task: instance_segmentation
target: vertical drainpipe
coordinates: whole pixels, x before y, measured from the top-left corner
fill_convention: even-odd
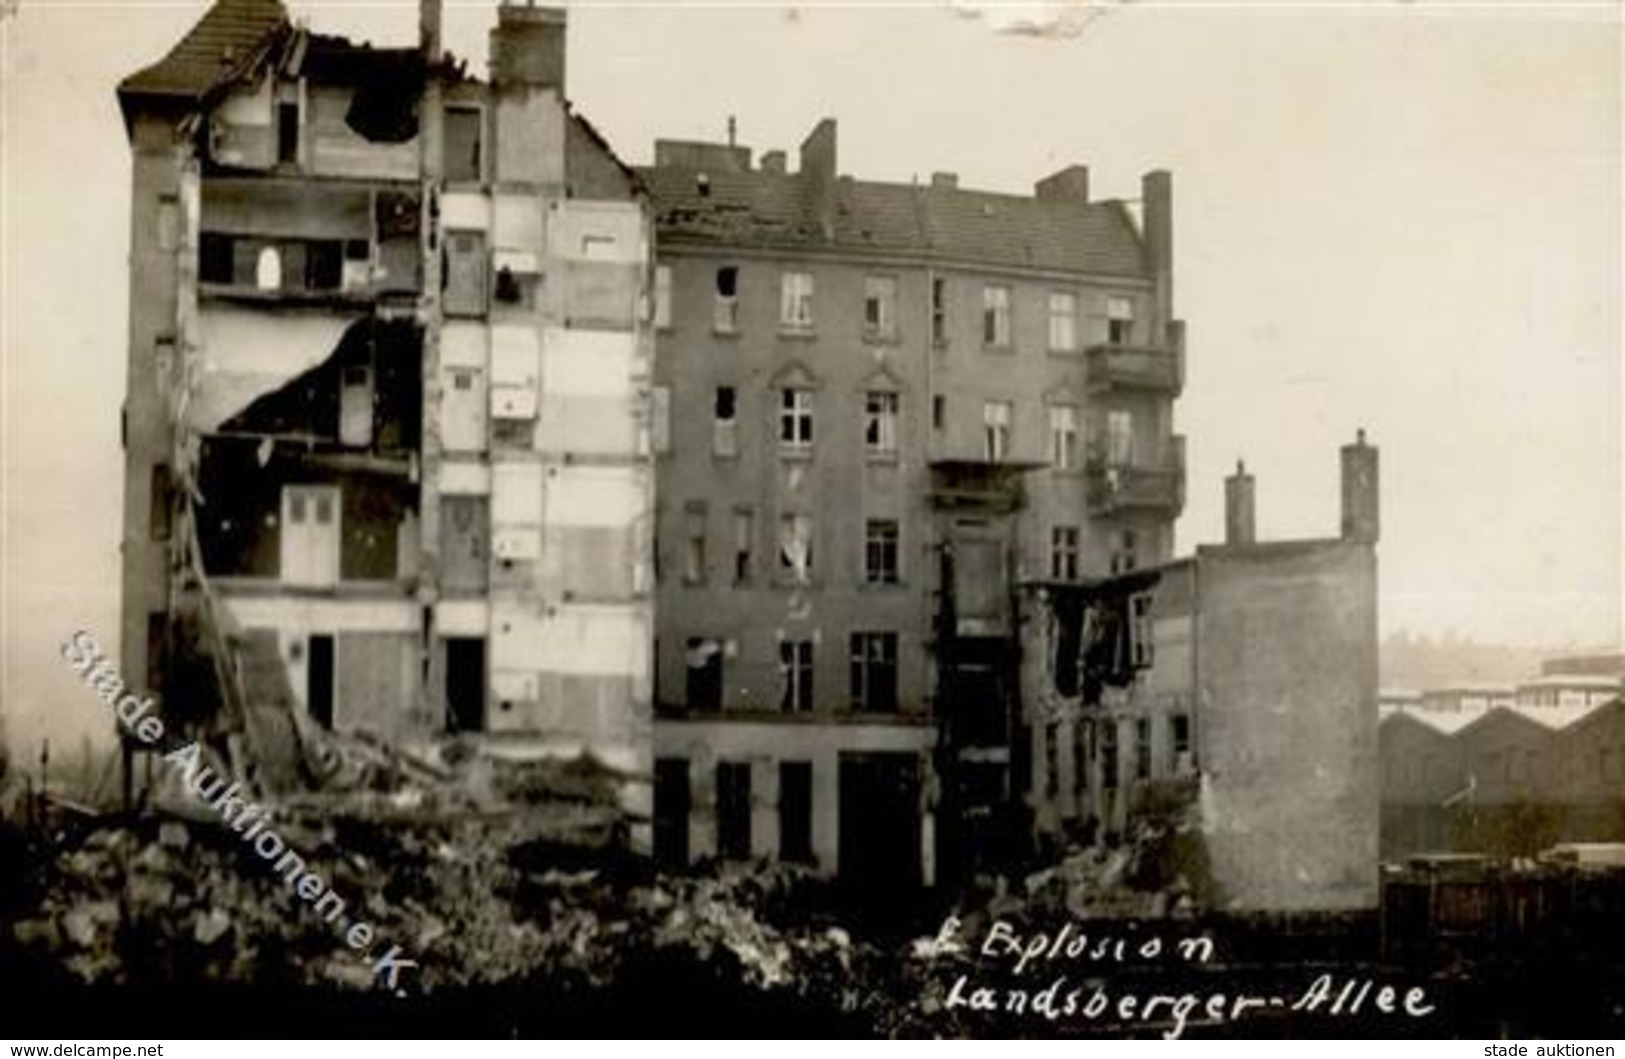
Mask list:
[[[442,320],[442,257],[439,198],[442,186],[442,100],[438,68],[442,57],[441,32],[441,0],[420,0],[420,42],[425,68],[420,110],[420,148],[422,288],[419,299],[419,319],[423,326],[421,415],[419,475],[420,497],[420,544],[417,597],[422,609],[421,671],[424,679],[419,699],[423,717],[433,731],[444,730],[445,710],[442,693],[444,660],[435,648],[436,634],[434,610],[440,592],[440,506],[439,479],[442,457],[439,417],[441,394],[439,365]]]

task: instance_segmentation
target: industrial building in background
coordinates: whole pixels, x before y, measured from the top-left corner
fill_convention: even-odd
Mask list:
[[[648,316],[652,231],[640,182],[566,100],[564,12],[504,4],[490,36],[490,81],[477,80],[441,51],[439,0],[423,3],[420,48],[374,48],[296,26],[278,0],[219,0],[168,55],[118,88],[133,155],[128,391],[124,408],[125,483],[122,669],[131,686],[151,689],[175,725],[200,733],[234,775],[274,793],[321,786],[325,733],[364,734],[383,745],[435,747],[453,734],[496,756],[589,759],[623,777],[620,802],[633,820],[648,820],[653,476],[646,409],[653,348]]]
[[[783,151],[754,152],[735,143],[656,142],[654,165],[644,170],[657,221],[655,445],[659,470],[655,850],[670,864],[716,855],[786,857],[865,883],[904,885],[951,879],[1022,850],[1027,741],[1019,735],[1022,648],[1017,586],[1038,578],[1075,583],[1167,561],[1184,498],[1184,440],[1173,432],[1173,403],[1183,385],[1183,325],[1173,317],[1171,182],[1166,172],[1146,174],[1138,218],[1125,202],[1091,198],[1087,169],[1075,165],[1037,182],[1031,197],[969,190],[943,172],[920,184],[883,184],[841,174],[835,121],[822,120],[803,143],[793,172]]]

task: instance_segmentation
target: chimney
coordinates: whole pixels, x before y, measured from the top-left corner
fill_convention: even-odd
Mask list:
[[[1250,546],[1256,542],[1255,486],[1254,476],[1246,471],[1244,463],[1238,459],[1235,473],[1225,479],[1225,545],[1230,546]]]
[[[420,46],[426,63],[431,66],[441,61],[443,44],[442,23],[442,0],[420,0]]]
[[[776,175],[784,175],[787,171],[787,158],[785,152],[780,150],[771,150],[763,153],[760,158],[760,171]]]
[[[1153,275],[1155,305],[1153,322],[1155,343],[1166,345],[1169,339],[1168,330],[1172,320],[1172,232],[1171,177],[1165,169],[1145,173],[1142,179],[1143,234],[1146,250],[1146,263]]]
[[[933,189],[948,190],[958,189],[958,179],[957,174],[949,172],[932,172],[930,183]]]
[[[1087,166],[1073,165],[1059,171],[1037,182],[1034,187],[1035,196],[1042,201],[1061,202],[1071,202],[1085,205],[1089,200],[1089,172]]]
[[[835,119],[823,118],[800,146],[800,166],[799,173],[807,188],[826,239],[833,239],[836,209],[837,129]]]
[[[498,7],[498,24],[490,33],[490,62],[492,83],[496,88],[521,87],[556,90],[562,95],[565,89],[566,61],[566,10],[558,7],[538,7],[530,0],[522,5],[506,0]]]
[[[1342,525],[1340,534],[1344,540],[1372,544],[1379,540],[1379,473],[1378,450],[1367,443],[1364,429],[1360,429],[1353,444],[1343,446],[1341,450]]]

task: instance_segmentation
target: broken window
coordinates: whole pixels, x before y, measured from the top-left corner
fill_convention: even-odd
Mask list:
[[[164,689],[169,655],[169,617],[167,611],[152,611],[147,614],[146,641],[146,689],[156,695],[161,695]]]
[[[733,386],[716,387],[714,398],[713,444],[713,454],[722,457],[735,457],[738,453],[737,430],[737,392]]]
[[[891,632],[855,632],[850,637],[850,708],[856,712],[895,712],[898,704],[897,685],[897,657],[898,635]]]
[[[203,232],[200,237],[199,248],[199,280],[204,283],[221,284],[230,284],[234,281],[235,265],[235,252],[232,236],[214,232]]]
[[[1080,531],[1078,526],[1056,526],[1052,528],[1050,564],[1050,576],[1052,580],[1072,582],[1078,580],[1079,574],[1080,542]]]
[[[1107,299],[1108,332],[1107,339],[1110,345],[1125,345],[1131,343],[1134,318],[1133,301],[1127,297],[1112,296]]]
[[[1049,320],[1049,332],[1048,349],[1057,352],[1070,352],[1076,348],[1077,295],[1071,292],[1054,291],[1050,293],[1048,298]]]
[[[984,432],[984,457],[987,462],[998,463],[1008,458],[1011,438],[1011,421],[1013,417],[1013,404],[1008,401],[986,401],[983,406]]]
[[[1075,405],[1060,404],[1049,407],[1049,418],[1051,445],[1050,459],[1053,469],[1068,470],[1078,466],[1077,450],[1079,431],[1079,410]]]
[[[297,99],[290,100],[284,99],[277,103],[277,163],[288,164],[297,163],[299,155],[300,125],[300,109]]]
[[[1091,739],[1093,724],[1089,719],[1080,718],[1073,723],[1073,790],[1080,794],[1086,793],[1088,789],[1088,764],[1091,754]]]
[[[1147,668],[1152,665],[1154,656],[1154,624],[1152,598],[1149,593],[1139,593],[1131,597],[1130,604],[1132,622],[1131,629],[1131,646],[1133,663],[1136,668]]]
[[[780,323],[783,328],[791,330],[810,330],[813,326],[813,308],[814,286],[812,274],[804,272],[784,272],[781,278],[781,308]]]
[[[657,328],[668,328],[672,326],[673,273],[670,266],[660,265],[655,268],[654,323]]]
[[[707,512],[703,503],[695,502],[690,504],[686,511],[684,566],[684,580],[690,584],[704,582],[706,571],[706,532]]]
[[[351,365],[341,371],[340,443],[352,447],[367,447],[372,443],[374,403],[372,372],[368,366]]]
[[[781,687],[781,711],[787,713],[811,712],[813,705],[813,640],[783,640],[779,643]]]
[[[798,388],[786,388],[781,393],[780,424],[780,442],[783,447],[797,449],[808,449],[813,443],[813,394],[811,390]]]
[[[1044,788],[1046,797],[1053,800],[1059,796],[1060,788],[1060,754],[1059,750],[1060,738],[1060,722],[1052,721],[1045,725],[1043,740],[1044,766]]]
[[[746,584],[751,578],[753,562],[754,515],[750,508],[739,508],[734,511],[734,584]]]
[[[931,339],[934,345],[945,345],[947,341],[947,284],[945,278],[933,277],[931,281]]]
[[[810,579],[813,554],[813,526],[811,517],[804,514],[785,514],[780,519],[779,561],[780,571],[795,583],[807,583]]]
[[[689,819],[691,807],[691,790],[688,759],[660,757],[655,760],[653,839],[653,851],[656,862],[665,867],[684,867],[689,859]]]
[[[869,276],[865,278],[864,295],[864,336],[872,340],[890,340],[896,336],[896,316],[897,282],[893,276]]]
[[[1137,565],[1137,536],[1134,530],[1127,529],[1119,532],[1115,538],[1115,543],[1110,560],[1110,569],[1112,574],[1124,573],[1134,570]]]
[[[748,859],[752,854],[751,821],[751,764],[747,761],[720,761],[716,768],[717,854],[724,859]]]
[[[721,333],[733,333],[738,329],[739,315],[739,304],[737,291],[738,275],[739,269],[735,266],[724,266],[717,269],[715,279],[714,320],[714,329]]]
[[[865,397],[865,427],[864,439],[866,451],[872,454],[883,455],[895,454],[897,450],[897,429],[900,401],[899,394],[892,392],[868,392]]]
[[[1135,723],[1135,780],[1144,781],[1150,779],[1152,771],[1152,730],[1150,718],[1136,718]]]
[[[1101,787],[1107,791],[1115,791],[1119,785],[1119,763],[1118,726],[1115,719],[1109,718],[1102,722],[1099,728],[1099,739],[1101,759]]]
[[[686,663],[686,703],[689,709],[699,711],[716,711],[722,709],[723,689],[723,645],[715,639],[691,637],[687,640]]]
[[[446,183],[479,183],[482,178],[482,144],[483,116],[479,107],[457,106],[445,106],[443,128],[443,175]]]
[[[899,523],[895,520],[871,519],[866,521],[865,534],[865,582],[871,584],[896,584],[899,580]]]
[[[1108,468],[1125,468],[1133,465],[1134,455],[1134,427],[1132,413],[1125,409],[1109,409],[1106,416],[1106,461]]]
[[[940,431],[945,429],[946,419],[946,399],[944,395],[939,394],[932,397],[932,426],[934,430]]]
[[[983,291],[983,336],[984,344],[991,347],[1009,347],[1011,340],[1011,288],[1003,285],[986,285]]]
[[[781,860],[794,863],[812,863],[813,767],[811,761],[782,761],[779,766],[779,853]]]

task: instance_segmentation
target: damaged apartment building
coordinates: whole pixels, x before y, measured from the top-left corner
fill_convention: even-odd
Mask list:
[[[456,734],[495,755],[590,757],[626,777],[647,777],[649,769],[653,474],[646,408],[653,349],[648,313],[652,231],[641,183],[566,100],[564,11],[504,4],[490,35],[490,80],[477,80],[441,49],[439,0],[422,3],[420,47],[380,48],[310,31],[274,0],[219,0],[169,53],[118,88],[133,159],[130,325],[124,447],[122,669],[130,686],[150,688],[170,717],[210,733],[237,773],[272,791],[308,782],[300,742],[325,730],[426,745]],[[623,803],[647,818],[648,783],[626,782]],[[214,682],[186,681],[185,657],[208,657]]]
[[[950,881],[1016,848],[1028,757],[1021,733],[1019,586],[1042,578],[1071,584],[1167,561],[1184,498],[1183,439],[1173,433],[1173,404],[1183,385],[1183,325],[1172,316],[1171,180],[1165,171],[1145,175],[1140,206],[1091,198],[1087,169],[1074,165],[1038,181],[1031,196],[967,190],[949,173],[909,185],[854,179],[838,169],[836,122],[824,119],[803,142],[794,169],[783,151],[754,152],[737,144],[661,141],[642,176],[654,204],[657,232],[654,446],[659,467],[654,850],[669,865],[709,858],[782,857],[862,885],[907,886]]]
[[[1036,835],[1056,846],[1068,838],[1131,837],[1137,824],[1152,816],[1193,832],[1187,859],[1176,867],[1206,906],[1239,911],[1343,911],[1376,908],[1378,819],[1376,545],[1378,537],[1378,451],[1361,435],[1341,451],[1342,529],[1335,538],[1275,541],[1255,539],[1255,479],[1240,466],[1227,482],[1225,543],[1198,547],[1192,556],[1077,584],[1049,580],[1022,585],[1024,729],[1033,764],[1027,798]]]

